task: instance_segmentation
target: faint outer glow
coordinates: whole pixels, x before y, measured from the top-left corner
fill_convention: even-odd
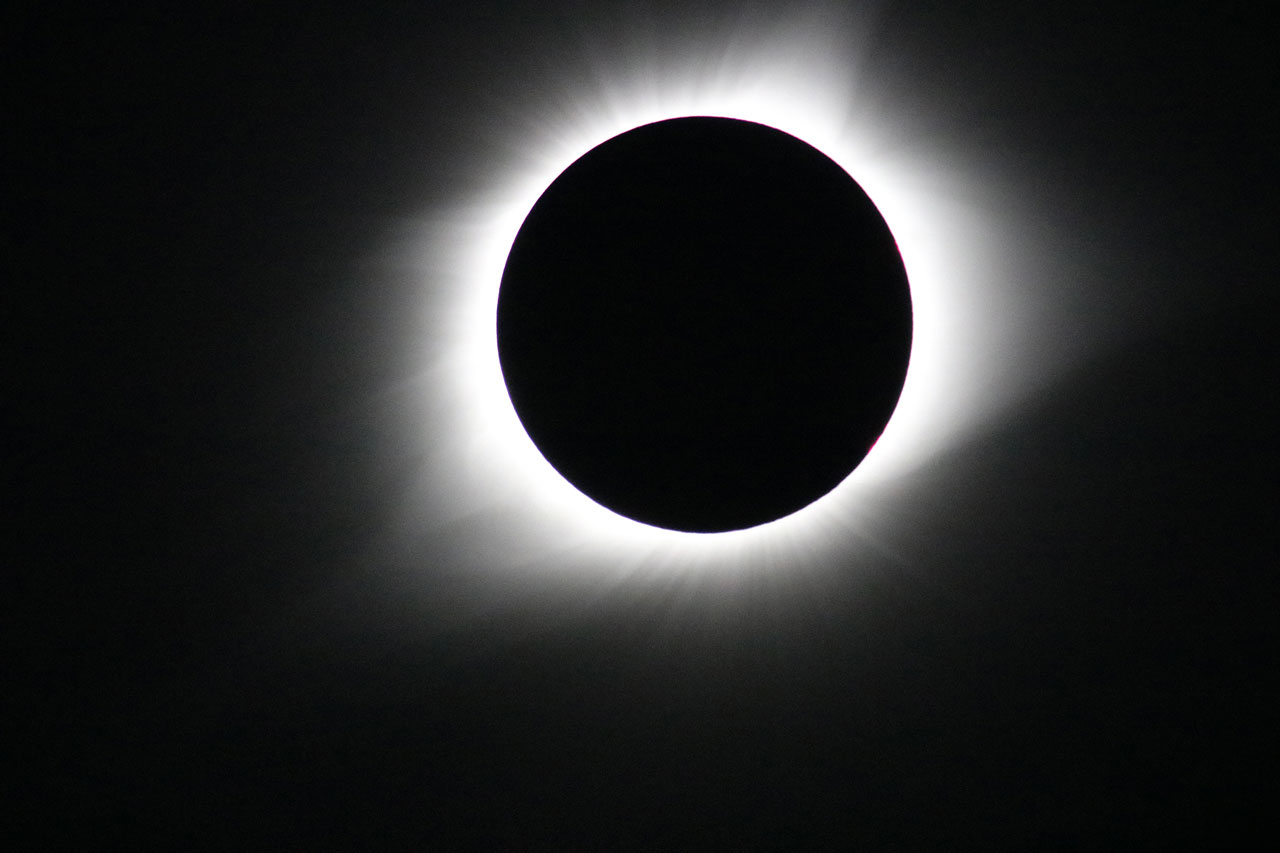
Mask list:
[[[898,115],[865,75],[855,78],[851,31],[815,19],[775,35],[723,37],[717,62],[702,48],[617,50],[594,67],[595,82],[531,92],[492,142],[491,160],[474,168],[453,208],[432,211],[414,260],[423,289],[421,416],[424,461],[416,499],[406,510],[404,522],[449,545],[452,554],[479,574],[522,572],[526,576],[612,577],[753,572],[817,565],[832,554],[901,537],[885,510],[886,490],[987,424],[1054,371],[1052,349],[1036,345],[1035,322],[1054,309],[1046,287],[1038,298],[1018,268],[1037,264],[1041,285],[1053,278],[1035,251],[1034,208],[1000,209],[985,178],[937,145],[909,144],[913,116]],[[863,463],[835,491],[789,517],[745,531],[693,535],[654,528],[614,514],[581,494],[548,464],[525,433],[506,394],[496,353],[495,318],[498,290],[509,247],[529,210],[548,185],[579,156],[619,133],[653,121],[697,114],[755,121],[794,135],[837,161],[873,199],[897,239],[910,281],[914,313],[914,343],[902,398],[887,428]]]

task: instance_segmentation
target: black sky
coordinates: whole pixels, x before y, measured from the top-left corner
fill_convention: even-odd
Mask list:
[[[1213,5],[1079,11],[993,1],[946,8],[881,3],[865,62],[897,72],[922,128],[987,163],[1008,163],[1028,191],[1073,200],[1044,227],[1068,229],[1089,273],[1071,323],[1123,328],[1117,339],[889,496],[913,521],[902,560],[831,566],[819,595],[781,579],[738,592],[663,584],[561,599],[516,595],[451,616],[445,542],[426,537],[410,565],[377,549],[409,486],[401,424],[389,426],[378,401],[412,375],[413,283],[380,272],[376,260],[400,225],[456,202],[504,122],[523,91],[550,84],[575,48],[649,20],[659,35],[739,13],[726,6],[575,4],[379,4],[280,12],[58,7],[7,15],[17,103],[5,137],[17,143],[10,170],[12,347],[10,524],[17,584],[9,599],[10,831],[35,840],[85,832],[103,845],[275,842],[360,847],[681,846],[733,847],[1128,845],[1190,836],[1230,837],[1263,818],[1274,753],[1271,577],[1276,563],[1274,424],[1263,412],[1275,393],[1275,62],[1265,14]],[[435,600],[421,606],[387,578],[419,575]],[[767,4],[752,4],[751,21],[782,20]],[[1089,314],[1100,292],[1121,318]]]

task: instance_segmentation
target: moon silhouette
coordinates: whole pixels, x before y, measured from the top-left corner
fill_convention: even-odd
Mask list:
[[[868,453],[893,413],[905,380],[912,339],[912,309],[907,274],[893,236],[871,199],[842,167],[804,141],[765,125],[727,118],[688,117],[647,124],[612,138],[583,155],[553,181],[534,205],[512,244],[503,273],[497,309],[497,342],[503,378],[518,417],[537,449],[560,474],[595,502],[636,521],[670,530],[709,533],[749,528],[790,515],[824,496],[849,476]]]

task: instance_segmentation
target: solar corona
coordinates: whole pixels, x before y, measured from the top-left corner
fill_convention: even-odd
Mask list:
[[[1097,343],[1072,331],[1067,292],[1076,271],[1042,193],[1026,191],[1034,176],[958,142],[967,124],[922,126],[922,103],[898,99],[914,92],[909,71],[867,65],[862,24],[801,18],[788,27],[701,32],[658,49],[634,33],[596,34],[586,54],[557,53],[548,75],[522,76],[507,100],[476,112],[445,193],[395,238],[393,259],[421,307],[408,347],[415,364],[398,416],[416,448],[410,486],[397,509],[394,548],[446,543],[450,570],[477,590],[547,583],[547,590],[661,577],[740,579],[802,572],[908,548],[910,503],[944,487],[938,462],[1003,421]]]

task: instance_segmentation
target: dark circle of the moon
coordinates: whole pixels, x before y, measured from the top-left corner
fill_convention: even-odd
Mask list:
[[[656,527],[693,532],[717,532],[748,528],[787,516],[830,492],[856,468],[880,435],[896,406],[906,374],[912,335],[912,311],[906,272],[893,236],[872,201],[841,167],[813,147],[774,128],[739,120],[691,116],[645,125],[610,139],[588,152],[559,175],[536,202],[514,240],[502,277],[497,312],[497,347],[508,393],[524,429],[548,462],[583,494],[619,514]]]

